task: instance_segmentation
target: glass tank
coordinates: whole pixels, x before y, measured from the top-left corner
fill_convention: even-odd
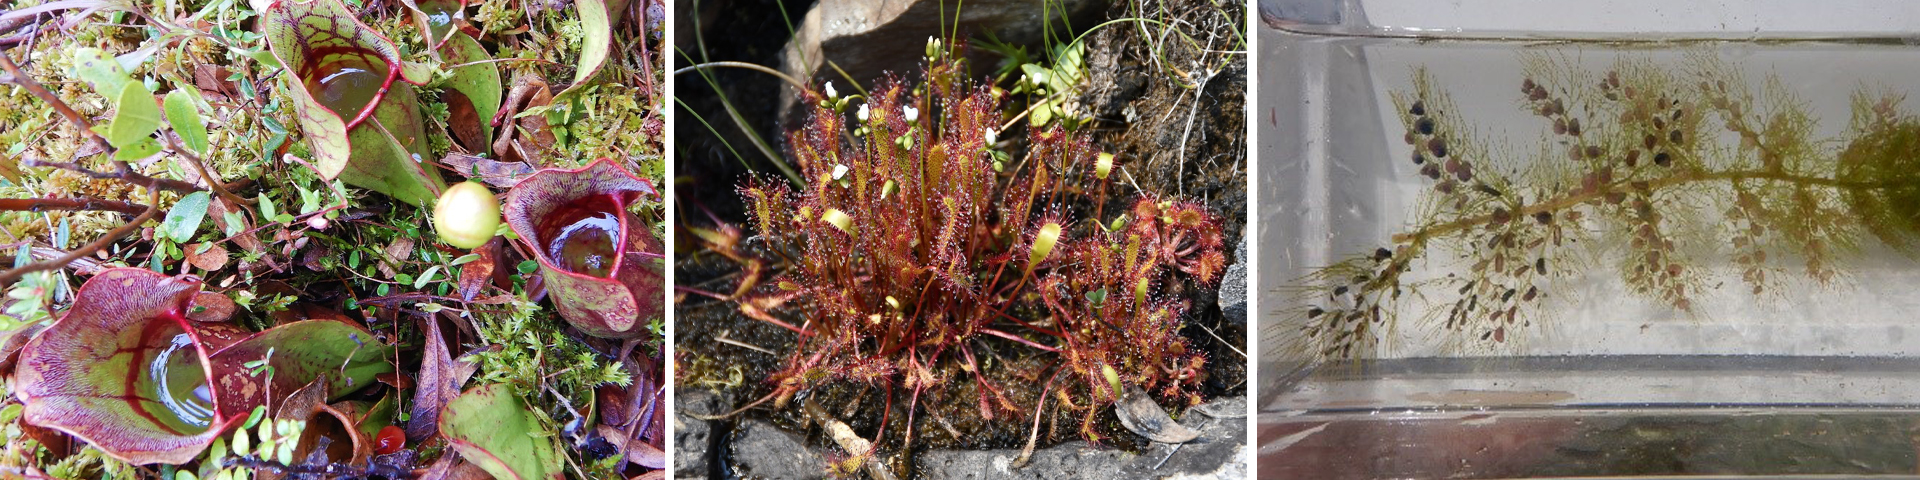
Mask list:
[[[1920,470],[1920,124],[1920,35],[1920,4],[1890,1],[1797,2],[1262,0],[1258,48],[1260,377],[1259,472],[1262,478],[1442,478],[1906,476]]]

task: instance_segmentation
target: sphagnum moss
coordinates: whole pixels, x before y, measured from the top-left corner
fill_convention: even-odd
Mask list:
[[[1840,264],[1872,240],[1912,255],[1920,231],[1920,119],[1900,110],[1898,93],[1855,92],[1850,125],[1836,138],[1816,138],[1809,108],[1773,77],[1755,89],[1724,61],[1708,52],[1695,52],[1678,69],[1628,57],[1599,73],[1542,55],[1528,56],[1518,90],[1521,108],[1552,128],[1533,159],[1488,147],[1424,68],[1413,72],[1413,90],[1391,95],[1413,154],[1408,159],[1428,186],[1408,228],[1391,236],[1390,242],[1310,273],[1290,286],[1296,294],[1280,340],[1292,358],[1326,361],[1371,358],[1379,353],[1384,336],[1410,314],[1440,332],[1449,347],[1467,351],[1499,350],[1519,331],[1547,320],[1536,313],[1558,282],[1580,274],[1573,266],[1612,268],[1632,293],[1690,315],[1702,291],[1730,283],[1704,263],[1724,260],[1755,297],[1771,292],[1790,269],[1821,285],[1841,278]],[[1427,259],[1458,256],[1460,269],[1434,273]],[[1621,248],[1576,248],[1580,242]]]

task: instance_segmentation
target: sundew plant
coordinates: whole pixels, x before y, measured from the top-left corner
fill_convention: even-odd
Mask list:
[[[932,46],[921,84],[888,77],[865,96],[841,96],[829,85],[810,95],[812,118],[787,138],[803,185],[771,177],[750,179],[739,186],[752,232],[771,247],[759,258],[728,248],[724,253],[746,263],[745,280],[736,294],[722,296],[753,318],[791,330],[799,340],[769,381],[773,406],[783,408],[807,391],[839,383],[880,387],[908,405],[908,415],[931,396],[971,394],[982,419],[1026,423],[1047,403],[1079,418],[1081,436],[1098,441],[1095,418],[1132,390],[1182,405],[1198,404],[1207,358],[1179,334],[1190,304],[1170,290],[1175,283],[1210,286],[1220,278],[1226,263],[1219,218],[1196,202],[1142,196],[1125,208],[1104,209],[1116,169],[1113,155],[1098,153],[1085,135],[1057,128],[1034,129],[1022,159],[1000,150],[1016,143],[997,138],[1005,118],[1000,91],[971,83],[959,54]],[[1017,399],[982,371],[1010,365],[992,357],[1008,354],[1052,359],[1035,379],[1047,392],[1030,401]],[[706,232],[716,247],[735,244],[740,233]],[[856,463],[874,452],[850,451]]]
[[[1779,291],[1790,278],[1826,286],[1842,280],[1844,265],[1874,245],[1912,255],[1920,228],[1920,119],[1901,109],[1902,95],[1862,87],[1853,93],[1850,119],[1839,136],[1820,138],[1809,106],[1775,78],[1750,83],[1735,67],[1711,52],[1689,53],[1677,67],[1628,56],[1597,72],[1545,54],[1524,57],[1524,78],[1515,79],[1516,105],[1552,131],[1527,153],[1494,148],[1472,132],[1472,119],[1459,117],[1449,96],[1424,69],[1413,72],[1413,89],[1391,95],[1412,156],[1390,160],[1412,164],[1427,187],[1407,226],[1384,244],[1369,245],[1294,282],[1278,339],[1295,358],[1325,361],[1376,358],[1388,331],[1405,326],[1437,332],[1454,349],[1472,352],[1498,351],[1521,331],[1551,320],[1541,305],[1568,278],[1609,271],[1634,294],[1685,316],[1698,313],[1697,300],[1717,289],[1740,289],[1757,299]]]

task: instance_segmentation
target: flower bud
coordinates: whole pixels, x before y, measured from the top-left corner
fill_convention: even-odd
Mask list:
[[[1096,177],[1102,180],[1107,179],[1113,166],[1114,154],[1102,152],[1097,156],[1096,167]]]

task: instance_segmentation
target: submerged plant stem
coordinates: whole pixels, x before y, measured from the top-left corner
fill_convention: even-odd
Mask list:
[[[1828,187],[1848,190],[1893,188],[1920,185],[1920,177],[1909,180],[1874,182],[1857,182],[1824,177],[1799,175],[1774,169],[1717,172],[1691,171],[1645,181],[1648,190],[1657,190],[1662,188],[1692,183],[1717,181],[1738,182],[1755,180],[1784,182],[1804,186]],[[1573,194],[1521,207],[1513,215],[1523,217],[1545,212],[1551,213],[1601,199],[1636,181],[1617,181],[1591,192]],[[1427,226],[1412,232],[1394,234],[1392,241],[1399,244],[1420,243],[1429,239],[1451,235],[1478,226],[1485,225],[1495,220],[1495,214],[1485,214]]]

